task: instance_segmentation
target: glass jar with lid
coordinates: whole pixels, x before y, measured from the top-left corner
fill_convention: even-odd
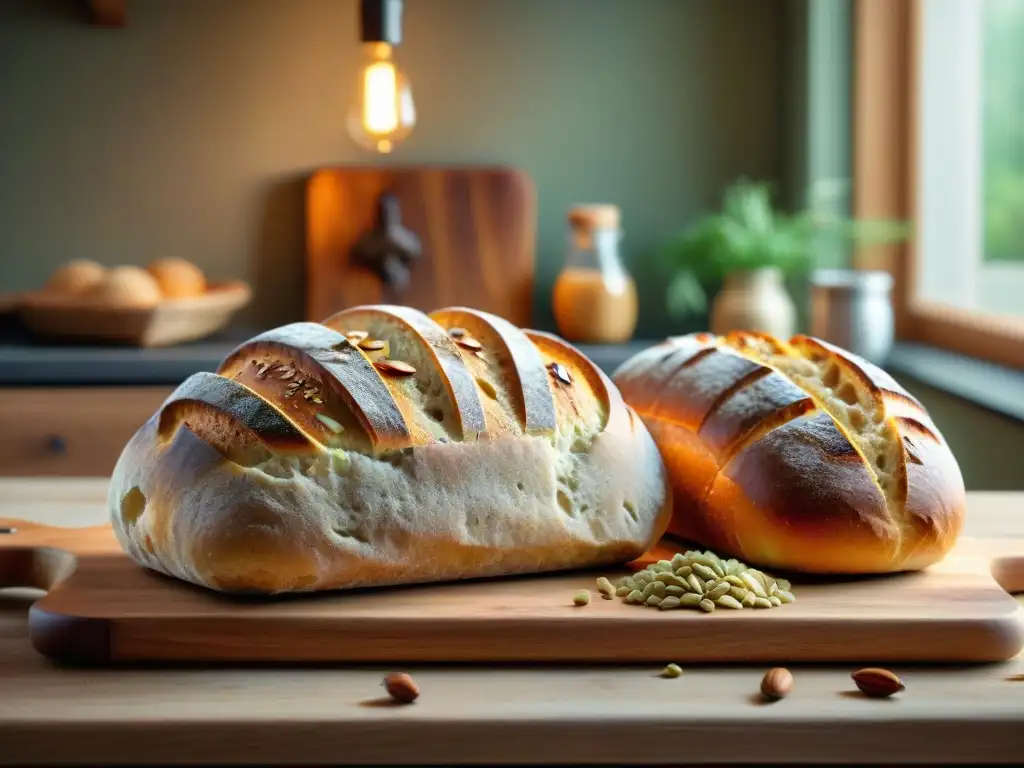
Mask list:
[[[565,263],[555,282],[553,296],[554,315],[560,333],[566,340],[588,343],[621,343],[629,340],[634,333],[637,321],[638,303],[635,283],[623,265],[619,250],[622,233],[620,226],[620,211],[617,206],[605,204],[572,206],[568,216],[568,247]]]

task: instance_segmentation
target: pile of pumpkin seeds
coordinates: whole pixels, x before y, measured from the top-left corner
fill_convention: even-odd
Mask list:
[[[710,551],[692,550],[675,555],[671,560],[662,560],[619,580],[614,589],[614,595],[623,598],[626,603],[647,605],[662,610],[682,608],[697,608],[709,613],[719,607],[737,610],[744,608],[772,608],[795,601],[790,582],[784,579],[777,579],[733,559],[723,560]],[[609,598],[608,581],[602,577],[598,582],[599,591]]]

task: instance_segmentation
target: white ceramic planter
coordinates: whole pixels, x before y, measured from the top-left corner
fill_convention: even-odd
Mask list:
[[[715,300],[711,316],[711,331],[719,336],[734,330],[761,331],[787,340],[795,332],[796,308],[785,286],[782,272],[774,267],[757,270],[738,272],[729,275]]]

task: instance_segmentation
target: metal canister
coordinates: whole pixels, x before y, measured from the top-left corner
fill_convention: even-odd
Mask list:
[[[877,365],[884,365],[893,344],[894,326],[892,295],[893,278],[887,271],[816,270],[811,277],[811,334],[856,354]]]

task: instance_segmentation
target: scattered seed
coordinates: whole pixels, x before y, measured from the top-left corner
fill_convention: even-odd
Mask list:
[[[682,675],[683,671],[680,666],[674,663],[669,663],[664,669],[661,674],[662,677],[669,678],[676,678]]]
[[[687,578],[687,581],[693,591],[698,594],[703,595],[704,591],[704,585],[695,574],[691,573]]]
[[[742,603],[732,596],[727,594],[718,597],[716,601],[717,605],[728,608],[738,610],[743,608]]]
[[[365,351],[375,351],[385,349],[385,343],[383,340],[371,339],[366,338],[358,342],[358,346]]]
[[[666,584],[666,586],[672,585],[677,586],[682,586],[687,583],[681,578],[670,571],[658,573],[656,576],[656,580]]]
[[[667,610],[677,608],[682,604],[678,596],[665,596],[658,604],[659,610]]]
[[[706,596],[708,600],[716,601],[724,596],[728,595],[731,585],[726,583],[722,583],[707,591]]]
[[[752,576],[749,571],[740,574],[740,578],[745,582],[747,587],[759,598],[767,598],[767,594],[764,590],[763,586],[760,581],[753,576]]]
[[[584,590],[576,593],[573,597],[573,603],[577,606],[587,606],[590,602],[590,595],[589,591]]]
[[[352,343],[357,345],[368,337],[368,333],[364,331],[353,330],[345,333],[345,337]]]
[[[688,551],[676,554],[670,559],[659,560],[643,569],[619,578],[614,588],[609,580],[605,589],[599,589],[608,600],[615,596],[621,598],[628,604],[644,604],[656,606],[663,610],[698,607],[711,613],[716,606],[736,610],[747,608],[770,609],[795,601],[790,582],[784,579],[777,579],[757,569],[750,568],[733,558],[723,560],[711,551]]]
[[[295,376],[296,370],[289,368],[284,370],[284,372],[279,377],[279,379],[284,380],[290,379]]]
[[[596,580],[597,589],[605,599],[611,599],[614,595],[615,588],[607,578],[602,576]]]

